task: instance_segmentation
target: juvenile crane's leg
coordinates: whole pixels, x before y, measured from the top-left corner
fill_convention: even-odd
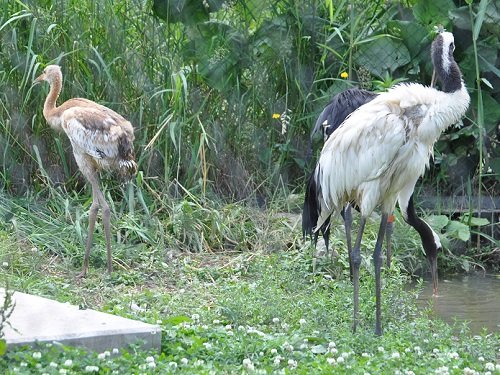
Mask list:
[[[358,324],[359,298],[359,272],[361,261],[360,249],[362,236],[366,222],[366,217],[361,217],[360,224],[356,241],[352,254],[353,278],[354,299],[353,324],[353,332],[355,332]]]
[[[376,318],[375,335],[382,335],[381,318],[381,282],[382,248],[384,237],[385,232],[387,227],[388,213],[383,213],[375,247],[373,258],[375,270],[375,276],[376,298]]]
[[[112,273],[112,267],[111,244],[110,221],[110,210],[109,206],[104,197],[104,196],[97,183],[96,184],[95,189],[96,187],[97,194],[102,211],[102,219],[104,228],[106,244],[107,259],[107,263],[108,273]]]
[[[92,189],[93,200],[89,212],[89,217],[88,234],[82,270],[80,274],[76,277],[81,278],[86,276],[88,270],[89,260],[90,253],[92,245],[96,219],[99,208],[99,202],[98,198],[94,189]]]

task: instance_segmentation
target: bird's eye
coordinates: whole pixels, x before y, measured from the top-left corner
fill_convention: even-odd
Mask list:
[[[455,50],[455,44],[453,42],[450,44],[450,48],[452,52]]]

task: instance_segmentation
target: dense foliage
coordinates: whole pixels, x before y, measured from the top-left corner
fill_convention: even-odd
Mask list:
[[[52,183],[70,183],[76,171],[69,144],[64,137],[54,137],[40,114],[45,90],[30,83],[47,63],[60,63],[66,78],[61,100],[77,96],[89,97],[125,114],[135,124],[137,136],[136,146],[140,167],[158,190],[165,192],[174,180],[193,192],[214,192],[224,197],[246,198],[257,195],[267,199],[278,186],[302,189],[308,135],[317,114],[333,94],[353,85],[382,91],[402,79],[430,83],[431,67],[428,48],[436,25],[441,23],[456,34],[456,55],[473,98],[473,103],[466,119],[449,132],[437,146],[436,166],[430,175],[433,189],[447,193],[465,192],[467,184],[479,182],[491,194],[499,168],[497,126],[500,114],[498,103],[498,11],[491,0],[471,7],[448,0],[407,3],[375,1],[371,2],[267,1],[151,1],[129,0],[120,2],[66,1],[5,1],[0,8],[0,90],[3,104],[0,110],[2,183],[10,191],[19,192],[39,188],[47,182],[39,172],[43,165]],[[348,72],[348,80],[341,79],[341,72]],[[273,113],[281,114],[279,119],[273,119]]]

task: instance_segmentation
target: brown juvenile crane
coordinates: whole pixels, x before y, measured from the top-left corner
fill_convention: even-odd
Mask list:
[[[87,274],[89,259],[96,219],[99,208],[101,208],[106,244],[108,273],[112,272],[110,221],[110,208],[99,186],[99,171],[103,169],[115,172],[124,180],[128,180],[137,172],[137,165],[134,159],[133,143],[134,139],[134,132],[131,123],[125,119],[121,115],[106,107],[89,100],[81,98],[70,99],[57,107],[56,102],[62,88],[62,75],[61,68],[57,65],[49,65],[44,70],[42,74],[35,79],[34,83],[45,81],[49,83],[50,90],[44,104],[43,114],[49,125],[56,130],[65,132],[71,142],[75,159],[80,171],[91,184],[93,200],[89,212],[89,229],[82,271],[77,277],[83,277]]]

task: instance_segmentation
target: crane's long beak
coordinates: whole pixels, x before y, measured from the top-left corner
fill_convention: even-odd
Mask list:
[[[434,87],[436,83],[437,78],[436,76],[436,72],[434,68],[432,75],[430,88],[431,87]]]
[[[438,296],[438,279],[437,260],[437,256],[436,256],[429,259],[432,279],[433,291],[433,296],[436,297]]]
[[[33,84],[37,84],[43,81],[45,77],[44,76],[43,72],[41,75],[36,78],[33,82]]]

